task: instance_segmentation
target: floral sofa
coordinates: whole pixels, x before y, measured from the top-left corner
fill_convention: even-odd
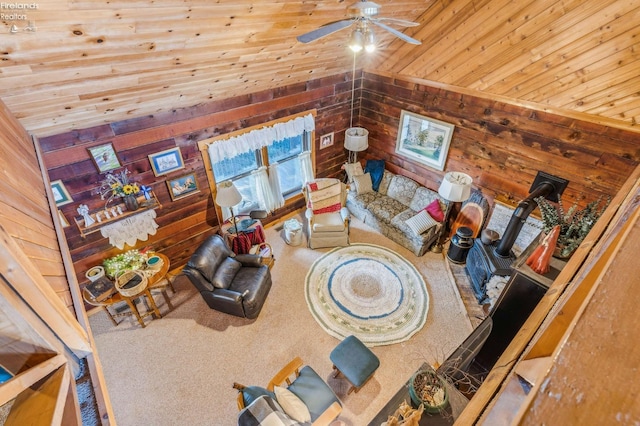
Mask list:
[[[437,192],[422,186],[410,178],[393,173],[385,169],[376,190],[372,189],[377,185],[370,185],[371,179],[369,173],[362,174],[356,173],[349,177],[352,182],[347,197],[346,205],[351,214],[389,238],[410,250],[417,256],[422,256],[436,240],[441,224],[426,214],[425,209],[429,206],[436,206],[437,215],[432,215],[441,221],[443,208],[447,205]],[[423,216],[427,216],[421,227],[416,227],[413,222]],[[430,207],[429,212],[434,208]]]

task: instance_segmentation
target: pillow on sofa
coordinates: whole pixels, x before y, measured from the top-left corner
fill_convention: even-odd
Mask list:
[[[374,191],[378,191],[384,173],[385,161],[383,160],[367,160],[364,170],[364,173],[370,173],[372,182],[372,187]]]
[[[426,210],[421,210],[420,212],[405,221],[410,228],[418,235],[419,235],[426,231],[432,227],[437,225],[437,223],[429,214]]]
[[[430,214],[432,218],[436,220],[438,222],[442,222],[444,219],[444,214],[442,210],[441,206],[438,200],[435,200],[429,204],[424,210]]]
[[[352,183],[354,179],[355,176],[359,176],[364,174],[364,172],[362,166],[360,162],[355,162],[357,163],[345,163],[343,167],[347,175],[348,181],[348,183]]]
[[[372,180],[370,175],[371,174],[367,173],[362,175],[354,177],[354,182],[356,189],[358,195],[373,191],[372,184]]]
[[[307,407],[297,396],[287,389],[279,386],[275,386],[274,391],[276,396],[276,400],[280,405],[288,416],[297,421],[302,423],[307,422],[311,422],[311,416]]]
[[[232,282],[238,271],[242,266],[240,262],[228,256],[220,265],[216,271],[213,279],[212,283],[215,288],[222,289],[228,289]]]

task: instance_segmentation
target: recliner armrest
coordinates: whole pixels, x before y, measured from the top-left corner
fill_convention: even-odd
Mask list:
[[[200,292],[207,291],[213,291],[214,287],[202,274],[199,270],[188,264],[183,267],[182,273],[187,276],[194,285]]]
[[[254,254],[239,254],[234,257],[234,259],[238,261],[244,266],[255,267],[259,267],[262,265],[261,260],[262,260],[261,256]]]

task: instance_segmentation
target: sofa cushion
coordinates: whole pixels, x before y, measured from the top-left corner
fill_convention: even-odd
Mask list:
[[[369,173],[371,175],[372,183],[372,187],[374,191],[378,191],[380,184],[382,180],[385,168],[385,160],[367,160],[364,170],[365,173]]]
[[[419,184],[411,179],[401,175],[395,175],[390,182],[387,194],[390,197],[402,203],[406,207],[410,205],[412,200],[419,185]]]
[[[392,179],[395,174],[387,170],[385,170],[380,184],[378,189],[378,193],[382,195],[387,195],[388,188],[390,183]]]
[[[311,421],[311,416],[309,410],[300,398],[286,388],[279,386],[275,386],[274,391],[277,401],[288,416],[297,421],[302,423]]]
[[[430,241],[433,236],[437,233],[439,226],[432,227],[420,234],[416,234],[409,226],[406,221],[417,214],[412,210],[408,208],[392,219],[391,224],[396,231],[400,232],[410,240],[414,241],[418,244],[422,245]]]
[[[225,258],[216,271],[212,281],[213,287],[220,289],[228,289],[230,286],[234,278],[242,266],[241,262],[238,261],[230,257]]]
[[[417,189],[409,207],[416,212],[425,209],[429,204],[438,199],[438,193],[431,190],[422,186]]]
[[[421,234],[432,227],[438,224],[429,214],[426,210],[422,210],[410,218],[405,221],[407,224],[413,231],[417,235]]]
[[[373,191],[371,177],[369,173],[357,176],[354,176],[354,186],[356,187],[356,191],[358,195],[367,193]]]
[[[390,223],[393,218],[408,207],[396,199],[386,196],[380,196],[366,207],[376,218],[385,223]]]

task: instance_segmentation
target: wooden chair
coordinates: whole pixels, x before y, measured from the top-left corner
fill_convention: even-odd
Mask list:
[[[266,389],[273,393],[275,386],[286,387],[297,396],[308,407],[311,414],[312,424],[314,426],[330,425],[339,415],[342,411],[342,407],[340,401],[333,391],[323,379],[309,366],[305,365],[300,357],[296,357],[278,372],[269,382]],[[245,386],[235,383],[233,387],[239,390],[237,401],[238,410],[245,408],[242,390]]]

